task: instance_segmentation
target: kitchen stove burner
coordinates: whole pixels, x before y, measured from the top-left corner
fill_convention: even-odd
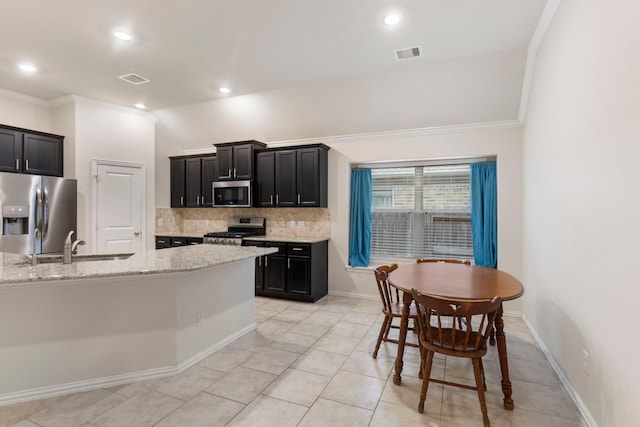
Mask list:
[[[211,244],[235,245],[240,246],[242,243],[242,238],[247,237],[265,235],[266,221],[264,218],[229,218],[227,222],[228,224],[228,231],[212,232],[204,234],[204,243]]]

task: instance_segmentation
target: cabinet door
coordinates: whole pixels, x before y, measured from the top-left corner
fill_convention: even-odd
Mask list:
[[[216,157],[206,157],[202,158],[201,169],[202,167],[201,175],[202,179],[201,186],[201,206],[208,207],[213,207],[213,197],[212,182],[215,181],[217,174],[217,162]]]
[[[200,200],[201,194],[201,185],[202,181],[201,174],[201,158],[190,158],[185,160],[185,205],[188,207],[198,207],[202,204]]]
[[[264,279],[265,273],[264,262],[265,256],[256,257],[255,264],[255,290],[257,295],[260,295],[264,288]]]
[[[25,133],[23,143],[24,164],[23,171],[30,174],[56,176],[63,177],[63,141],[61,138]]]
[[[185,159],[170,159],[170,183],[171,203],[171,207],[185,207]]]
[[[265,273],[264,288],[266,291],[277,292],[285,292],[286,288],[286,256],[278,255],[267,255],[265,262]]]
[[[288,258],[287,291],[292,294],[297,294],[310,295],[310,283],[311,285],[310,276],[310,258],[306,257],[289,256]]]
[[[9,172],[21,172],[23,163],[22,158],[22,133],[6,129],[0,129],[0,171]]]
[[[297,150],[297,201],[299,206],[320,206],[320,183],[319,158],[320,150],[317,148],[311,148],[307,149],[301,149]]]
[[[245,145],[233,146],[233,179],[238,180],[249,180],[253,179],[253,167],[254,163],[253,158],[254,150],[253,145]]]
[[[296,206],[297,202],[296,181],[296,150],[285,150],[283,151],[277,151],[275,155],[275,181],[276,205],[284,207],[289,206]]]
[[[216,153],[217,163],[217,181],[233,180],[233,146],[226,146],[224,147],[217,147]]]
[[[261,207],[270,207],[275,206],[275,152],[261,152],[256,155],[256,178],[255,183],[257,198],[257,205]]]

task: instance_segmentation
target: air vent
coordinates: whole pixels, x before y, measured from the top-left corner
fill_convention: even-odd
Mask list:
[[[131,74],[122,75],[117,77],[131,84],[136,85],[143,84],[149,82],[150,80],[139,75],[134,73],[129,73]]]
[[[423,56],[422,55],[422,50],[420,46],[416,47],[395,50],[396,59],[399,61],[404,60],[410,59]]]

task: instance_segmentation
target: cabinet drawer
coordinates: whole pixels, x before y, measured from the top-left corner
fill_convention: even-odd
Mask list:
[[[243,240],[243,246],[271,247],[278,248],[278,252],[270,255],[286,255],[287,251],[287,243],[277,242],[261,241]]]
[[[295,244],[289,243],[287,246],[287,253],[288,255],[292,255],[309,256],[310,254],[310,245],[306,244]]]
[[[171,239],[170,237],[160,236],[156,236],[155,240],[156,244],[156,249],[169,248],[171,245]]]
[[[187,245],[187,238],[185,238],[173,237],[171,240],[171,246],[175,247],[178,246],[183,246]]]
[[[197,238],[193,237],[195,238],[188,238],[188,243],[189,245],[193,245],[202,244],[203,242],[203,238]]]

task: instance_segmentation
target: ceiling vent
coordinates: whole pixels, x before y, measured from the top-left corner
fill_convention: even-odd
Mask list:
[[[395,50],[396,59],[399,61],[404,60],[420,57],[422,57],[422,50],[420,46],[416,47],[401,49]]]
[[[119,76],[117,77],[131,84],[136,85],[143,84],[149,82],[150,80],[139,75],[134,73],[129,73],[131,74],[127,74]]]

